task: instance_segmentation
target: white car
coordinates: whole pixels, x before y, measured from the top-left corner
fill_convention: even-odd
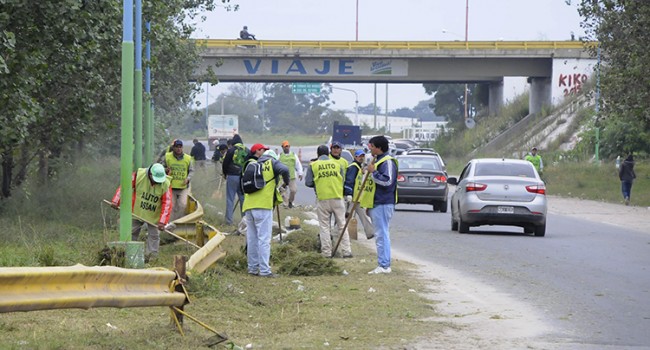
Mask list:
[[[545,185],[533,165],[526,160],[510,159],[489,159],[472,159],[464,168],[459,177],[448,177],[447,182],[452,185],[456,185],[456,189],[451,198],[451,229],[456,230],[460,233],[469,233],[470,227],[485,225],[496,225],[519,226],[523,228],[525,233],[541,236],[545,236],[546,226],[547,202]]]

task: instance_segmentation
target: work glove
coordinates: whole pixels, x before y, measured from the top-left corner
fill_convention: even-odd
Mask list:
[[[346,204],[352,202],[352,196],[350,195],[346,195],[344,198]]]

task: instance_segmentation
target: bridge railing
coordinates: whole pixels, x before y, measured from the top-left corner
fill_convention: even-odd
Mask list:
[[[216,39],[197,39],[197,43],[208,48],[236,48],[244,46],[253,46],[264,49],[297,49],[301,48],[318,49],[374,50],[398,49],[403,50],[525,50],[548,49],[583,49],[593,46],[597,46],[597,42],[563,41],[293,41],[271,40],[238,40]]]

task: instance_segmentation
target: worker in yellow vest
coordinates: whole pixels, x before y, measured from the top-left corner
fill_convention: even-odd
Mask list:
[[[281,143],[282,151],[279,156],[279,160],[289,169],[290,175],[289,191],[284,191],[284,200],[289,208],[293,208],[293,204],[297,190],[296,177],[301,182],[303,178],[303,168],[299,158],[293,151],[290,151],[290,143],[286,140]]]
[[[349,165],[347,160],[343,157],[342,156],[343,147],[341,143],[337,141],[333,141],[331,145],[329,158],[338,161],[341,165],[343,169],[343,177],[345,180],[345,175],[348,167]]]
[[[309,187],[315,188],[317,199],[317,212],[320,230],[321,254],[326,258],[332,257],[332,240],[337,241],[340,234],[344,234],[341,239],[342,257],[351,259],[352,255],[350,241],[347,230],[342,232],[345,225],[345,207],[343,199],[343,183],[344,169],[339,161],[334,159],[330,159],[328,149],[326,145],[322,145],[317,148],[318,157],[307,169],[305,180],[305,185]],[[337,231],[333,233],[330,227],[331,215],[335,215]]]
[[[173,144],[172,151],[167,153],[162,163],[172,178],[171,184],[173,207],[171,220],[174,220],[185,215],[188,200],[188,196],[190,192],[190,184],[191,178],[194,172],[194,163],[191,156],[183,152],[183,143],[180,139],[176,139]]]
[[[385,136],[381,135],[373,137],[369,141],[369,148],[375,160],[368,165],[367,170],[371,175],[366,182],[366,186],[363,190],[367,192],[363,194],[362,206],[365,205],[368,209],[374,226],[375,232],[378,266],[368,274],[374,274],[391,273],[391,250],[389,225],[393,215],[397,201],[397,186],[398,164],[397,160],[388,154],[389,142]],[[372,197],[372,204],[368,201]],[[368,202],[364,202],[367,196]]]
[[[270,247],[272,234],[273,216],[273,207],[282,201],[277,189],[277,185],[281,176],[285,187],[289,184],[289,171],[285,165],[268,155],[263,155],[269,148],[259,143],[253,145],[250,149],[250,154],[244,166],[242,176],[242,186],[244,193],[243,211],[247,226],[246,230],[247,250],[247,269],[249,274],[264,277],[278,277],[272,273],[270,266]],[[248,166],[250,162],[260,163],[262,167],[262,176],[264,183],[263,187],[247,194],[243,184],[247,177]]]
[[[132,174],[132,186],[133,190],[132,205],[132,213],[149,222],[153,223],[157,223],[157,226],[147,225],[148,232],[145,253],[150,259],[158,254],[160,233],[169,221],[172,208],[172,194],[170,186],[171,178],[166,175],[164,167],[160,163],[155,163],[147,168],[141,168]],[[132,219],[132,240],[138,241],[140,231],[145,222],[137,219]],[[119,187],[116,192],[111,201],[112,207],[118,208],[121,201],[121,187]]]

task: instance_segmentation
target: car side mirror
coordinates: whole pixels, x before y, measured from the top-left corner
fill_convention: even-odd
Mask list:
[[[447,183],[453,185],[457,185],[458,183],[458,179],[455,177],[448,177],[447,179]]]

